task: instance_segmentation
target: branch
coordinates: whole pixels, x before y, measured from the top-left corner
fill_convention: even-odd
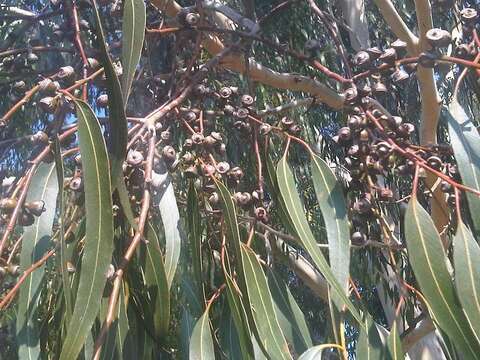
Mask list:
[[[319,101],[324,103],[335,109],[341,109],[344,105],[344,97],[332,90],[322,83],[318,81],[302,75],[286,73],[280,73],[273,70],[258,63],[254,59],[249,59],[249,65],[248,72],[252,81],[259,82],[277,88],[308,93]],[[219,65],[227,69],[244,74],[246,71],[245,61],[244,57],[237,54],[231,54],[223,58]],[[161,0],[152,0],[152,4],[169,16],[174,17],[181,9],[180,5],[175,1]],[[208,35],[203,43],[206,50],[214,57],[224,49],[224,46],[218,37],[213,35]],[[217,17],[224,16],[217,13]]]

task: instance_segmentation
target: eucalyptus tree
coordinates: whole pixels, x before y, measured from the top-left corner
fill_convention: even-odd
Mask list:
[[[0,8],[0,143],[1,154],[0,247],[0,347],[3,358],[223,359],[422,358],[480,358],[480,216],[480,149],[477,122],[480,65],[477,6],[467,1],[326,1],[243,2],[150,0],[50,0],[6,1]]]

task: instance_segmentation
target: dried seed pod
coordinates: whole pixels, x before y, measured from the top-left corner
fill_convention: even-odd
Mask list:
[[[165,130],[160,133],[160,139],[161,139],[163,143],[167,144],[170,143],[172,136],[171,132],[169,130]]]
[[[409,123],[404,123],[399,126],[397,131],[400,136],[407,137],[411,135],[415,130],[415,126],[413,124]]]
[[[106,94],[101,94],[101,95],[97,97],[96,102],[97,106],[103,108],[107,107],[108,105],[108,95]]]
[[[48,140],[49,140],[48,136],[45,132],[41,131],[39,131],[33,135],[30,136],[30,141],[35,145],[43,145],[48,144]]]
[[[203,144],[204,140],[204,136],[200,133],[196,133],[192,134],[191,138],[190,138],[193,144],[199,146]]]
[[[388,156],[390,154],[391,150],[390,144],[384,141],[383,141],[376,144],[376,151],[379,156],[382,157]]]
[[[441,48],[446,47],[450,44],[452,40],[450,32],[447,31],[442,29],[436,28],[432,28],[426,32],[426,37],[430,45],[434,48]]]
[[[397,53],[395,49],[393,48],[389,48],[384,51],[384,52],[379,58],[382,62],[390,64],[393,64],[397,58]]]
[[[260,135],[264,136],[268,134],[272,129],[271,125],[267,123],[264,123],[260,125],[259,130]]]
[[[187,149],[191,149],[193,147],[193,143],[192,139],[188,138],[189,139],[186,139],[183,145],[184,148]]]
[[[53,97],[45,97],[41,99],[40,98],[39,105],[40,107],[44,112],[49,113],[54,113],[56,108],[55,103],[56,103]]]
[[[60,87],[59,83],[48,78],[41,80],[38,85],[39,85],[39,91],[46,94],[53,94],[60,89]]]
[[[262,207],[259,207],[254,210],[254,212],[255,218],[259,221],[263,222],[264,223],[268,223],[269,219],[267,210],[266,209]]]
[[[198,171],[196,166],[195,165],[191,165],[186,169],[184,173],[187,178],[194,178],[198,176]]]
[[[373,61],[377,59],[381,56],[383,52],[377,47],[371,47],[366,50],[370,56],[370,59]]]
[[[81,166],[82,164],[81,154],[77,154],[74,158],[75,163],[77,166]]]
[[[183,119],[189,123],[195,121],[197,118],[197,114],[195,112],[191,111],[188,111],[183,114]]]
[[[243,207],[244,207],[250,204],[251,200],[251,194],[247,192],[238,192],[233,195],[233,197],[234,201],[239,205]]]
[[[441,168],[443,163],[442,162],[440,158],[436,156],[430,156],[427,160],[428,165],[434,169],[438,170],[439,169]]]
[[[398,39],[389,45],[397,52],[397,54],[405,54],[407,50],[407,43],[404,41],[400,39]]]
[[[39,58],[35,53],[33,53],[31,52],[27,54],[27,61],[29,64],[33,64],[38,62]]]
[[[59,71],[56,75],[59,79],[70,79],[74,77],[75,72],[74,68],[70,66],[63,66],[65,67],[61,67]]]
[[[217,142],[211,135],[209,135],[205,137],[204,141],[204,145],[210,148],[214,147]]]
[[[216,170],[215,166],[211,164],[203,164],[201,167],[202,175],[205,176],[211,176],[215,174]]]
[[[409,74],[405,71],[402,69],[397,69],[391,76],[392,81],[400,85],[404,83],[409,78]]]
[[[144,160],[144,156],[143,155],[140,151],[136,150],[130,150],[127,156],[127,164],[133,167],[138,167],[142,165]]]
[[[211,132],[210,135],[212,137],[218,142],[221,142],[223,140],[222,135],[218,132]]]
[[[467,24],[473,24],[477,21],[478,15],[476,9],[472,8],[465,8],[460,11],[462,21],[466,23]]]
[[[230,170],[230,166],[228,162],[222,162],[224,161],[217,163],[216,170],[221,174],[225,174]]]
[[[378,196],[380,200],[385,201],[391,201],[393,198],[394,197],[393,192],[391,189],[387,188],[381,188],[378,192]]]
[[[164,147],[162,151],[162,156],[166,163],[169,164],[173,163],[176,159],[176,153],[175,149],[171,146],[168,145]]]
[[[357,231],[351,235],[351,241],[352,245],[359,246],[365,246],[367,241],[366,235],[361,232]]]
[[[26,89],[26,85],[25,81],[21,80],[20,81],[16,81],[12,86],[13,90],[17,91],[18,92],[22,92]]]
[[[238,108],[236,112],[234,114],[236,117],[240,119],[244,119],[248,117],[249,113],[248,109],[244,108]]]
[[[80,192],[83,188],[83,182],[81,177],[75,177],[70,181],[69,186],[70,190],[77,192]]]
[[[376,81],[378,82],[375,82],[372,88],[374,94],[379,95],[380,95],[384,94],[388,92],[388,90],[384,83],[380,81]]]
[[[26,203],[25,202],[24,208],[28,209],[29,212],[35,216],[40,216],[45,210],[45,205],[44,201],[40,200],[36,201],[34,201]]]
[[[359,150],[359,146],[356,144],[353,145],[349,148],[347,152],[349,156],[354,156],[358,154],[360,149]]]
[[[17,204],[17,200],[14,198],[5,198],[0,200],[0,210],[4,212],[10,212],[14,210]]]
[[[224,107],[224,110],[225,114],[230,115],[234,115],[235,111],[235,109],[232,105],[228,104],[227,103]]]
[[[288,117],[283,117],[280,122],[280,126],[281,125],[283,129],[287,129],[291,127],[294,123],[293,119],[292,119]]]
[[[22,211],[22,212],[19,217],[18,221],[20,225],[25,227],[33,225],[33,224],[35,221],[35,220],[34,216],[30,213],[26,211]]]
[[[199,23],[200,19],[200,14],[199,14],[195,12],[191,12],[185,15],[185,19],[186,23],[190,26],[195,26]]]
[[[353,130],[358,129],[361,125],[362,121],[362,117],[358,115],[351,115],[348,119],[347,124],[349,128]]]
[[[252,106],[254,103],[254,99],[251,95],[247,94],[243,94],[245,95],[242,95],[241,100],[242,105],[246,107]]]
[[[337,134],[338,136],[338,140],[341,142],[346,142],[350,140],[351,138],[351,131],[349,127],[343,127],[341,128],[340,128]]]
[[[360,130],[359,139],[362,142],[368,142],[370,139],[370,134],[368,130],[367,129],[363,129],[361,132]]]
[[[362,68],[366,68],[371,64],[371,60],[370,55],[367,51],[362,51],[364,50],[357,52],[353,58],[353,64],[358,67],[364,69]]]
[[[195,159],[192,153],[188,152],[186,152],[182,157],[182,161],[183,161],[188,164],[193,163]]]
[[[235,167],[231,169],[227,174],[229,178],[235,181],[237,181],[241,180],[242,177],[243,179],[244,174],[241,168],[239,167]]]
[[[224,155],[226,152],[226,147],[225,143],[221,143],[219,144],[218,145],[216,151],[219,153],[217,154]]]
[[[367,214],[371,212],[372,210],[372,205],[369,199],[365,198],[361,199],[360,199],[354,203],[353,209],[360,214]]]
[[[472,53],[474,52],[474,48],[468,44],[461,43],[463,44],[458,45],[455,50],[455,55],[460,58],[464,59],[468,59],[472,57]]]
[[[300,125],[296,124],[293,124],[293,125],[289,127],[288,132],[289,133],[292,135],[297,136],[301,133],[302,129]]]
[[[358,98],[358,92],[355,84],[344,91],[343,95],[346,103],[351,104],[355,102]]]
[[[452,192],[453,188],[453,186],[448,182],[444,180],[443,180],[440,185],[441,192],[448,193]]]
[[[229,87],[223,87],[219,90],[219,94],[221,98],[227,99],[231,96],[233,92],[231,88]]]

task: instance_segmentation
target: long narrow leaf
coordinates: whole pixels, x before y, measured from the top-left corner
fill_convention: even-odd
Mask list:
[[[203,275],[202,262],[202,241],[201,218],[198,200],[198,195],[193,182],[193,180],[190,185],[187,197],[187,217],[189,245],[191,247],[192,261],[192,268],[196,283],[196,289],[197,287],[199,301],[203,303],[204,301]]]
[[[125,107],[127,103],[136,68],[141,56],[144,38],[146,19],[146,10],[144,0],[126,0],[123,4],[122,42],[122,56],[123,76],[122,80],[123,100]]]
[[[288,346],[279,324],[277,316],[275,312],[273,301],[264,272],[254,252],[250,249],[242,244],[242,249],[241,247],[245,276],[250,303],[251,303],[254,322],[263,346],[272,359],[291,359]]]
[[[446,255],[439,235],[431,218],[414,197],[410,202],[405,215],[405,233],[409,258],[417,280],[426,299],[434,319],[439,326],[451,339],[462,353],[468,358],[475,359],[480,357],[480,346],[471,330],[455,295],[454,286],[446,265]]]
[[[480,190],[480,136],[475,125],[469,118],[460,104],[457,99],[454,99],[446,112],[451,143],[463,183],[468,186],[475,189]],[[468,205],[473,223],[477,236],[480,235],[480,206],[480,198],[473,194],[466,192]]]
[[[455,275],[455,283],[458,297],[469,322],[478,339],[480,338],[480,248],[471,232],[464,223],[460,222],[453,240]]]
[[[378,330],[373,320],[372,320],[368,314],[366,317],[364,329],[360,329],[360,334],[357,345],[356,354],[356,359],[373,360],[381,359],[385,358],[385,350],[378,332]]]
[[[390,333],[387,339],[387,347],[389,359],[394,360],[404,360],[405,356],[403,351],[399,331],[398,332],[397,318],[393,322]]]
[[[55,164],[48,164],[42,163],[35,174],[27,196],[27,201],[43,201],[45,208],[44,213],[36,219],[33,225],[25,228],[22,243],[22,248],[20,256],[20,270],[24,271],[41,258],[47,251],[49,244],[56,207],[56,200],[58,192],[58,185],[56,177]],[[38,303],[41,291],[45,273],[45,265],[43,265],[32,273],[30,275],[21,286],[19,296],[16,330],[17,330],[17,342],[19,346],[18,353],[20,359],[40,359],[39,329],[38,316]]]
[[[345,293],[344,286],[340,284],[337,280],[319,247],[310,228],[304,212],[303,204],[297,192],[293,175],[287,163],[286,157],[283,157],[280,161],[277,168],[277,178],[282,197],[284,200],[290,216],[303,246],[307,251],[320,271],[322,273],[332,289],[346,305],[353,317],[361,324],[362,319],[358,311]]]
[[[85,193],[86,223],[86,232],[80,277],[74,310],[67,332],[60,357],[61,360],[74,359],[78,356],[100,308],[101,300],[106,280],[106,273],[111,261],[113,246],[113,222],[110,171],[107,150],[98,120],[89,106],[81,101],[75,101],[77,110],[80,152],[83,160],[83,177]]]
[[[197,322],[194,327],[190,341],[189,348],[189,360],[215,360],[215,354],[213,340],[210,327],[209,320],[209,310],[208,306],[204,313]]]

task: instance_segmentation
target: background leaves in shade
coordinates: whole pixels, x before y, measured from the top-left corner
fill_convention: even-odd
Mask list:
[[[78,356],[100,308],[101,300],[106,280],[106,273],[111,261],[113,246],[113,222],[110,171],[106,146],[98,120],[89,106],[81,101],[75,101],[77,110],[80,152],[82,157],[83,169],[83,179],[85,194],[86,222],[86,232],[78,290],[74,309],[60,357],[61,360],[74,359]]]
[[[475,125],[469,118],[460,104],[454,98],[447,111],[443,111],[447,117],[449,134],[456,161],[458,165],[458,169],[462,178],[462,182],[467,186],[475,189],[480,190],[480,136]],[[480,206],[480,199],[477,195],[467,192],[466,194],[472,220],[477,235],[480,235]]]
[[[478,340],[480,337],[480,248],[471,232],[461,220],[458,224],[456,233],[453,239],[455,274],[455,283],[458,297],[469,322]]]
[[[458,350],[465,356],[472,359],[480,358],[480,348],[456,297],[452,280],[448,271],[446,263],[446,255],[440,237],[430,216],[417,201],[416,197],[412,197],[405,215],[405,232],[409,258],[417,280],[424,296],[428,302],[429,308],[436,322],[442,329],[454,342]]]
[[[125,0],[123,4],[122,41],[122,59],[123,75],[122,80],[123,100],[125,107],[127,103],[136,68],[141,56],[144,38],[146,19],[146,12],[144,0]]]
[[[385,356],[385,350],[377,328],[374,321],[371,319],[370,315],[366,315],[364,328],[360,330],[360,334],[358,339],[356,353],[356,359],[372,360],[383,359]]]
[[[32,180],[32,184],[27,195],[27,202],[34,201],[43,201],[45,209],[41,216],[36,218],[34,224],[25,228],[20,257],[20,268],[22,272],[29,268],[32,264],[38,261],[48,250],[56,208],[56,202],[58,191],[58,185],[54,163],[50,164],[41,163],[38,168]],[[16,324],[19,359],[40,359],[40,348],[38,314],[37,315],[39,297],[42,290],[42,285],[45,273],[45,264],[30,274],[20,288]]]

